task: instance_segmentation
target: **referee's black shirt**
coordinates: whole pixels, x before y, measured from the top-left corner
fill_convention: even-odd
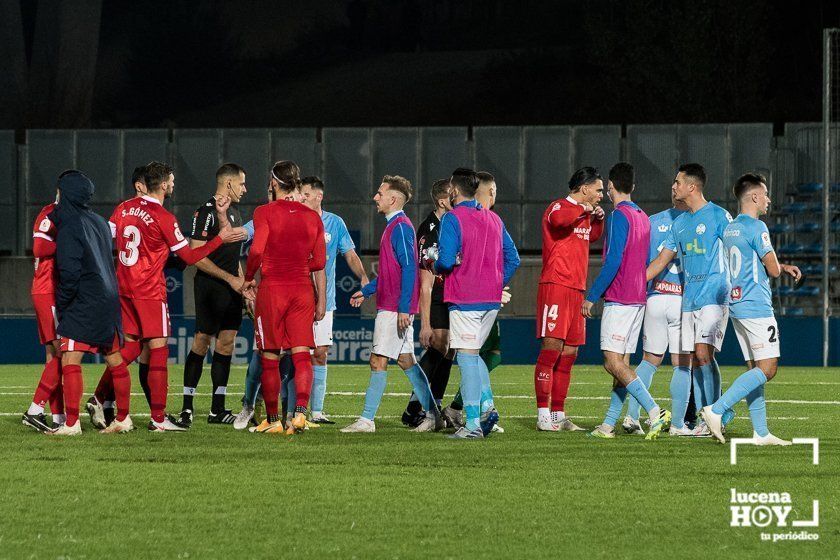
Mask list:
[[[211,197],[194,212],[190,237],[193,239],[208,242],[218,235],[220,229],[215,208],[215,198]],[[207,257],[221,269],[235,276],[239,275],[239,260],[243,242],[223,244]],[[228,217],[231,227],[239,227],[243,225],[239,209],[235,204],[231,203],[228,209]],[[223,281],[197,269],[196,275],[211,278],[226,285]]]
[[[429,248],[439,249],[438,244],[440,221],[433,210],[420,225],[417,231],[417,235],[418,253],[421,265],[426,256],[426,253]],[[442,275],[436,275],[432,291],[432,303],[444,304],[443,291],[444,279]]]

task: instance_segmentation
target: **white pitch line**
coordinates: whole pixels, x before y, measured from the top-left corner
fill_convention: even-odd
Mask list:
[[[811,417],[768,417],[768,420],[787,421],[807,421]],[[509,419],[536,419],[535,415],[503,415],[501,417],[502,421]],[[602,420],[604,416],[580,416],[576,415],[569,417],[578,420]],[[350,419],[357,419],[358,415],[352,415],[330,414],[329,418]],[[398,419],[402,416],[396,415],[377,415],[376,419]],[[0,412],[0,417],[9,416],[21,416],[22,412]],[[131,417],[149,417],[150,413],[131,413]]]

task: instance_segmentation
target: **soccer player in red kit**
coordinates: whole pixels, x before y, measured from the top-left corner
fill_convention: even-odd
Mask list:
[[[306,416],[313,377],[310,350],[315,347],[313,323],[323,318],[316,315],[316,293],[325,294],[325,274],[315,275],[318,286],[313,287],[312,272],[324,269],[326,261],[326,248],[323,223],[318,213],[299,202],[277,200],[257,208],[253,215],[254,235],[247,262],[245,278],[246,298],[253,295],[254,278],[258,270],[262,273],[255,304],[255,340],[261,356],[262,370],[262,389],[267,418],[254,430],[263,433],[281,433],[286,431],[278,409],[278,399],[280,388],[279,359],[285,350],[290,350],[295,370],[296,404],[294,417],[287,433],[299,432],[306,427]],[[273,166],[272,174],[282,185],[300,185],[300,170],[293,161],[280,161]]]
[[[51,203],[42,209],[35,220],[33,230],[33,254],[35,258],[35,272],[31,288],[31,296],[35,312],[40,341],[46,350],[46,364],[29,408],[23,416],[22,423],[42,432],[51,429],[44,416],[44,405],[49,400],[54,428],[64,422],[64,407],[61,383],[61,361],[58,340],[56,333],[57,318],[55,308],[55,288],[57,277],[57,270],[55,266],[55,248],[56,226],[48,217],[57,204]]]
[[[125,363],[132,363],[140,353],[143,343],[149,346],[149,382],[152,417],[148,428],[152,431],[184,431],[165,417],[168,382],[167,364],[170,329],[164,268],[171,250],[188,265],[198,262],[223,243],[234,241],[238,236],[229,226],[214,240],[197,249],[190,249],[188,242],[181,232],[175,216],[162,207],[163,200],[171,195],[174,188],[174,175],[170,166],[159,162],[151,162],[145,167],[144,178],[147,194],[121,203],[112,215],[110,221],[117,251],[117,264],[116,271],[125,343],[121,353]],[[128,415],[131,383],[127,370],[119,375],[109,367],[104,375],[112,375],[117,407],[117,414],[114,422],[103,429],[106,434],[130,431],[134,427]],[[217,211],[224,216],[229,199],[217,200]]]
[[[599,239],[603,232],[604,211],[598,205],[603,196],[604,187],[602,179],[593,167],[584,167],[573,174],[569,182],[570,195],[551,203],[545,211],[542,222],[543,245],[542,250],[543,266],[539,282],[537,302],[537,337],[541,339],[541,349],[535,369],[535,388],[538,411],[537,429],[541,431],[582,431],[565,415],[564,406],[570,382],[571,370],[577,355],[577,348],[585,343],[585,319],[581,313],[588,270],[590,243]]]

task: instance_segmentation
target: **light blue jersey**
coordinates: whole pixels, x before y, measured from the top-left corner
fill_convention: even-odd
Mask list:
[[[677,255],[661,273],[648,283],[647,297],[664,294],[682,295],[683,291],[684,277],[681,265],[680,259]],[[674,220],[686,211],[672,208],[650,216],[651,234],[649,260],[654,260],[663,248],[670,233]]]
[[[723,242],[727,257],[731,286],[729,304],[732,317],[743,319],[765,318],[773,316],[772,299],[768,276],[761,259],[773,249],[767,226],[763,221],[741,214],[725,228]]]
[[[323,221],[326,246],[326,264],[325,268],[326,280],[326,311],[334,311],[336,307],[335,297],[336,285],[336,259],[339,252],[343,255],[350,251],[356,249],[346,225],[342,218],[330,212],[323,211],[321,216]]]
[[[695,212],[685,212],[675,219],[664,246],[670,250],[675,251],[681,260],[685,281],[682,304],[683,312],[694,311],[708,305],[727,305],[730,287],[722,241],[724,230],[732,219],[728,212],[711,201]]]

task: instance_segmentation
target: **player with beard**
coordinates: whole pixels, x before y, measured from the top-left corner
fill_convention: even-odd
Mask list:
[[[242,248],[242,240],[219,247],[209,255],[209,259],[216,267],[212,268],[199,261],[194,281],[196,320],[196,329],[194,341],[184,367],[184,385],[183,408],[180,415],[180,423],[187,428],[191,425],[193,418],[193,398],[202,374],[203,364],[212,339],[216,339],[211,368],[213,391],[211,408],[207,421],[214,424],[232,424],[235,418],[231,411],[225,408],[225,398],[235,337],[242,321],[243,301],[240,291],[243,281],[239,259]],[[235,164],[229,163],[221,166],[216,172],[216,194],[196,210],[193,218],[190,245],[193,249],[199,247],[215,238],[223,225],[217,218],[216,199],[221,196],[229,197],[231,201],[226,217],[232,228],[243,224],[237,205],[247,192],[244,169]]]

